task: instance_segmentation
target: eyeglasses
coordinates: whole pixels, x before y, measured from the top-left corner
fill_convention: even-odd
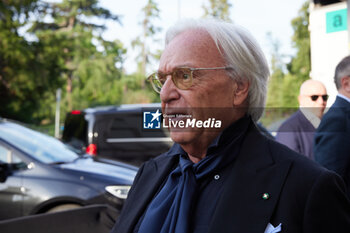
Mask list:
[[[171,75],[171,78],[176,87],[182,90],[185,90],[189,88],[193,85],[194,71],[203,70],[224,70],[233,69],[230,67],[224,67],[202,68],[195,68],[183,67],[179,67],[168,73],[156,72],[150,75],[147,79],[147,80],[151,82],[153,88],[156,92],[160,93],[161,90],[163,86],[166,81],[168,75]]]
[[[329,96],[327,95],[311,95],[310,97],[312,101],[317,101],[319,97],[322,97],[323,101],[327,101]]]

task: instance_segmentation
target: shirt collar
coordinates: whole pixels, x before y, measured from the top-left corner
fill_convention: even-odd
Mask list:
[[[310,111],[309,112],[308,108],[300,108],[300,110],[302,113],[311,124],[317,129],[321,121],[319,117],[318,117]]]
[[[339,93],[338,92],[337,96],[346,100],[346,101],[350,103],[350,98],[347,97]]]

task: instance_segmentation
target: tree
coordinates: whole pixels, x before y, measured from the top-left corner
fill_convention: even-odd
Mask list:
[[[142,24],[142,35],[137,37],[136,39],[132,41],[132,48],[140,48],[140,54],[137,59],[138,61],[138,71],[141,75],[141,88],[145,89],[144,78],[146,74],[147,66],[153,60],[159,60],[159,56],[160,52],[158,51],[152,52],[148,45],[152,42],[158,42],[155,38],[156,34],[161,31],[161,28],[156,26],[155,23],[156,20],[159,19],[159,9],[155,1],[151,0],[148,0],[147,4],[142,10],[143,17]]]
[[[99,7],[97,0],[64,0],[61,2],[50,2],[43,6],[37,21],[33,23],[30,31],[34,32],[40,42],[40,56],[47,61],[45,65],[49,67],[55,67],[56,73],[49,78],[59,80],[62,86],[65,82],[66,88],[63,94],[65,97],[63,101],[66,111],[70,111],[74,108],[82,108],[99,104],[116,104],[120,98],[121,92],[118,88],[117,83],[121,76],[121,72],[116,66],[117,63],[123,64],[123,55],[126,51],[119,41],[108,42],[103,39],[101,35],[105,28],[102,24],[95,23],[98,19],[119,21],[119,17],[110,13],[109,10]],[[50,96],[54,99],[54,94]]]
[[[232,4],[230,4],[228,0],[209,0],[209,6],[203,5],[204,13],[204,17],[208,17],[209,16],[231,22],[230,15],[230,6],[231,8]]]
[[[310,48],[310,36],[308,28],[309,24],[309,1],[306,1],[302,6],[298,13],[297,17],[293,19],[291,23],[293,28],[294,32],[292,39],[293,46],[297,51],[296,56],[292,58],[291,62],[287,66],[290,73],[295,76],[302,82],[309,79],[310,69],[311,71]]]
[[[292,40],[293,47],[297,50],[296,55],[292,57],[291,61],[287,66],[289,74],[284,83],[282,90],[284,94],[283,99],[284,106],[289,107],[297,107],[298,103],[297,98],[299,94],[299,90],[300,86],[305,80],[309,79],[310,69],[311,71],[310,48],[310,36],[308,28],[309,24],[309,1],[306,1],[302,6],[298,13],[297,17],[293,19],[291,23],[293,28],[294,32]]]
[[[124,75],[122,78],[122,82],[124,86],[123,99],[123,103],[140,103],[159,102],[159,97],[153,90],[149,83],[145,83],[145,79],[147,72],[147,67],[154,61],[159,61],[161,52],[160,50],[151,50],[149,46],[151,44],[156,44],[159,40],[156,39],[156,35],[161,31],[160,27],[156,26],[156,22],[159,17],[159,9],[156,2],[152,0],[148,0],[147,4],[143,7],[142,12],[143,18],[141,22],[142,26],[142,34],[136,38],[132,42],[132,47],[135,49],[139,49],[139,54],[136,59],[138,67],[136,73],[129,75]]]
[[[274,108],[283,106],[282,99],[283,94],[280,90],[281,83],[283,83],[285,75],[284,70],[283,56],[280,52],[280,43],[277,39],[273,38],[272,34],[268,32],[267,36],[269,41],[272,47],[271,50],[271,75],[269,80],[268,87],[266,107],[269,108]]]
[[[272,53],[272,58],[271,63],[272,73],[270,81],[270,84],[275,86],[269,86],[268,99],[267,107],[268,106],[298,107],[297,97],[299,93],[300,86],[305,80],[309,79],[310,67],[310,37],[308,29],[309,21],[309,13],[308,9],[309,3],[307,0],[302,6],[298,13],[297,17],[293,19],[291,23],[294,31],[292,39],[293,46],[296,50],[296,54],[287,65],[287,72],[285,75],[282,68],[275,64],[280,64],[277,51],[275,46],[275,52]],[[279,81],[275,81],[278,76]],[[279,100],[277,101],[277,96]]]
[[[40,97],[45,91],[45,80],[42,79],[40,64],[35,61],[35,43],[28,42],[24,37],[19,34],[19,30],[25,25],[31,13],[36,11],[38,7],[38,0],[26,0],[22,1],[12,0],[0,1],[0,107],[0,116],[25,121],[29,121],[28,116],[32,115],[37,107]]]
[[[279,49],[278,42],[273,40],[270,34],[270,39],[273,46],[271,61],[271,67],[272,73],[269,82],[267,100],[267,111],[271,111],[267,114],[275,120],[280,117],[295,111],[298,106],[298,98],[300,86],[305,80],[309,79],[310,67],[310,37],[308,29],[309,21],[309,14],[308,9],[309,3],[307,0],[302,6],[298,13],[297,17],[293,19],[291,23],[294,31],[292,39],[293,46],[296,50],[296,54],[286,66],[287,70],[285,71],[284,66],[282,61],[282,57],[279,53]],[[269,121],[267,118],[265,121]],[[277,109],[270,109],[275,108]]]

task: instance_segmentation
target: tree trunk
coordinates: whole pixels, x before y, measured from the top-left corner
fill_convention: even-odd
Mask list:
[[[67,88],[66,86],[67,94],[67,98],[68,110],[71,111],[73,110],[72,103],[72,78],[70,74],[67,79]]]

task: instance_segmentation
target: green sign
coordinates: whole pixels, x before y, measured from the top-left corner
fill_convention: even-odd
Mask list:
[[[326,33],[330,33],[347,30],[347,9],[344,9],[335,11],[327,12],[326,14]]]

